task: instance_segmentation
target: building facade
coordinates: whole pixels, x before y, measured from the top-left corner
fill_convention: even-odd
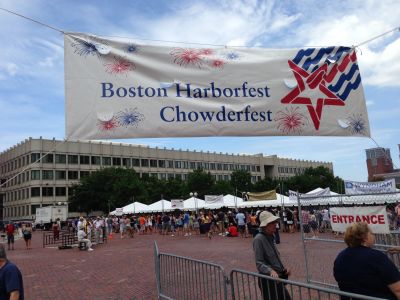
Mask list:
[[[67,203],[71,186],[92,172],[107,167],[118,167],[133,168],[141,177],[150,176],[156,176],[160,179],[179,178],[186,180],[189,173],[196,169],[201,168],[210,173],[217,181],[230,180],[231,173],[235,170],[242,169],[250,172],[253,184],[266,177],[283,179],[303,173],[306,168],[322,166],[327,167],[333,172],[333,163],[280,158],[275,155],[266,156],[262,154],[248,155],[196,151],[153,148],[146,146],[118,143],[86,141],[64,141],[30,138],[0,153],[0,182],[7,182],[1,187],[0,197],[3,201],[3,220],[10,220],[33,219],[37,207],[61,203]]]
[[[368,177],[368,181],[384,180],[391,179],[395,179],[396,184],[400,186],[400,169],[394,169],[394,165],[390,153],[390,149],[384,148],[373,148],[366,150],[367,161]],[[399,151],[400,153],[400,145],[398,145]]]
[[[368,176],[368,181],[372,181],[379,175],[393,172],[393,164],[390,152],[390,149],[386,148],[379,147],[377,148],[366,149],[367,164]]]

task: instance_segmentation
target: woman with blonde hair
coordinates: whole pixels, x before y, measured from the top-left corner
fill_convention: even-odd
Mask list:
[[[339,253],[334,262],[334,276],[339,286],[340,290],[348,292],[386,299],[400,299],[400,273],[394,264],[383,252],[373,249],[375,238],[367,223],[363,222],[358,222],[350,225],[346,230],[344,240],[348,247]],[[342,296],[341,299],[349,299]]]

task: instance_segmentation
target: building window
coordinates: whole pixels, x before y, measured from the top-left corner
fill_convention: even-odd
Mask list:
[[[191,161],[190,164],[190,169],[195,170],[196,168],[196,163]]]
[[[156,168],[157,166],[157,160],[153,159],[150,159],[150,167]]]
[[[168,179],[174,179],[174,174],[172,173],[168,173],[167,176]]]
[[[122,158],[122,165],[126,167],[130,167],[131,166],[131,162],[130,158]]]
[[[149,166],[149,162],[148,159],[141,159],[141,166],[144,167],[148,167]]]
[[[40,187],[31,187],[30,189],[31,197],[40,197]]]
[[[68,155],[68,164],[78,164],[78,155]]]
[[[56,187],[56,196],[65,196],[66,194],[66,188],[64,187]]]
[[[112,161],[113,166],[121,166],[121,158],[119,157],[114,157],[113,156]]]
[[[181,161],[175,161],[175,168],[179,169],[182,168],[182,164]]]
[[[53,154],[49,154],[51,153],[47,154],[43,157],[42,158],[42,162],[45,163],[53,163],[54,159]]]
[[[133,158],[132,161],[132,165],[135,167],[139,167],[140,165],[140,160],[136,158]]]
[[[221,163],[217,163],[217,170],[222,170],[222,164]]]
[[[53,170],[42,170],[42,179],[45,180],[52,180],[53,178]]]
[[[40,180],[40,170],[31,170],[31,180]]]
[[[166,178],[166,173],[160,173],[160,179],[165,180]]]
[[[85,156],[81,155],[80,158],[80,164],[83,165],[89,165],[90,163],[90,156]]]
[[[68,180],[77,180],[78,178],[78,171],[68,171]]]
[[[55,176],[56,180],[65,180],[66,178],[66,171],[64,171],[56,170],[55,172]]]
[[[172,160],[167,160],[167,168],[173,168],[174,166],[174,161]]]
[[[42,196],[44,197],[53,196],[53,187],[42,187]]]
[[[94,165],[101,165],[101,160],[100,156],[92,156],[91,159],[91,164]]]
[[[40,162],[40,158],[41,154],[39,153],[31,153],[31,163]]]
[[[111,157],[102,157],[102,163],[103,167],[104,165],[109,166],[111,165]]]
[[[55,163],[64,164],[66,163],[66,155],[64,154],[55,154]]]
[[[159,168],[165,168],[165,160],[158,160],[158,164]]]
[[[215,170],[216,168],[216,167],[215,163],[210,163],[210,168],[211,170]]]

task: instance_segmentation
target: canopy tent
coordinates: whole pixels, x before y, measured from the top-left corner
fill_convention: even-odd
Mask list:
[[[191,197],[184,201],[184,210],[190,210],[203,209],[205,206],[205,201],[201,199],[195,197]]]
[[[148,206],[147,208],[139,212],[142,212],[140,213],[157,212],[170,211],[171,209],[171,202],[167,200],[163,199],[149,205]]]
[[[325,189],[319,187],[305,194],[310,195],[314,194],[319,193],[325,190]],[[340,194],[330,191],[330,195],[332,196],[334,195],[338,195]]]
[[[148,207],[149,206],[140,202],[135,202],[123,207],[123,213],[125,214],[129,214],[138,213],[147,209]]]

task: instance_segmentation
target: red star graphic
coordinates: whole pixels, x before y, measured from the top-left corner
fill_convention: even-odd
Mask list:
[[[309,73],[295,64],[290,59],[288,63],[293,72],[297,82],[297,86],[287,95],[281,100],[281,103],[288,104],[306,104],[315,128],[319,129],[323,105],[339,106],[343,106],[346,104],[326,87],[326,76],[328,68],[327,62],[313,72]],[[301,95],[306,89],[311,90],[317,89],[327,97],[317,99],[315,108],[310,97],[302,97]]]

